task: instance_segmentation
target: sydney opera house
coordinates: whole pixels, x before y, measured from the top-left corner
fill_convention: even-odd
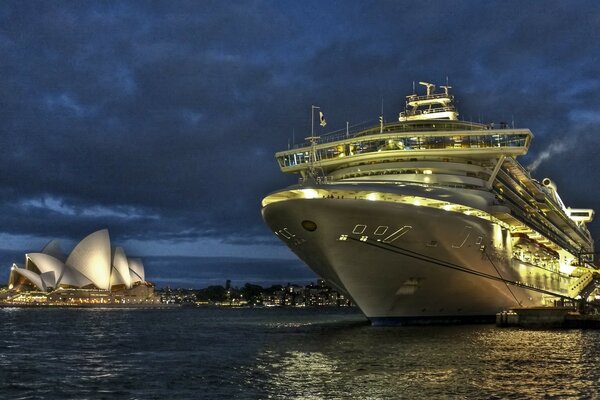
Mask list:
[[[56,240],[51,241],[39,252],[26,254],[24,265],[13,264],[9,276],[8,288],[11,293],[6,300],[32,302],[86,303],[90,304],[103,303],[126,303],[133,304],[143,302],[157,302],[153,285],[145,280],[144,267],[140,259],[127,257],[122,247],[111,247],[108,229],[103,229],[90,234],[75,246],[68,256],[64,254]]]

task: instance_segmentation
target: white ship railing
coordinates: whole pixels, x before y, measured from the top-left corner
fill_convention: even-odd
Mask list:
[[[453,98],[448,95],[444,93],[439,93],[437,94],[423,95],[417,96],[419,95],[413,95],[407,96],[407,100],[408,102],[417,101],[446,98],[451,102]]]
[[[314,147],[316,162],[324,163],[330,161],[348,162],[350,158],[356,158],[366,156],[385,158],[392,153],[400,158],[416,152],[435,153],[439,154],[444,153],[450,154],[458,152],[484,152],[506,154],[525,154],[533,135],[529,130],[525,129],[516,130],[512,129],[500,130],[467,131],[455,132],[449,131],[439,132],[431,131],[426,134],[419,132],[386,133],[373,135],[358,136],[329,143],[322,143]],[[283,172],[294,172],[308,167],[313,149],[308,146],[277,153],[276,157]]]
[[[422,110],[420,109],[412,110],[408,110],[400,113],[401,118],[402,117],[408,117],[412,116],[432,114],[434,113],[449,112],[456,111],[456,108],[453,106],[448,106],[446,107],[441,107],[429,109]]]
[[[348,127],[348,129],[344,128],[318,135],[320,138],[318,143],[328,143],[360,136],[360,137],[382,133],[420,132],[428,132],[434,130],[438,127],[440,131],[458,131],[475,130],[490,129],[489,125],[480,124],[469,122],[448,123],[448,121],[428,121],[394,122],[383,125],[383,132],[379,125],[373,126],[373,120],[368,120]],[[297,149],[310,146],[308,140],[301,143],[293,143],[291,149]],[[371,129],[364,129],[370,125]]]

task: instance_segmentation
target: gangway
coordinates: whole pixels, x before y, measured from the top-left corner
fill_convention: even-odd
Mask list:
[[[587,299],[596,288],[600,287],[600,272],[594,271],[585,272],[569,290],[569,297],[574,298],[580,297],[583,300]]]

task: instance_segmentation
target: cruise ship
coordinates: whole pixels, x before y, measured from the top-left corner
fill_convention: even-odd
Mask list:
[[[593,241],[586,226],[594,217],[594,210],[566,207],[553,181],[547,178],[537,181],[516,159],[528,152],[533,136],[529,129],[517,129],[507,124],[483,124],[460,120],[450,85],[440,86],[421,81],[425,93],[407,95],[405,110],[399,113],[397,121],[385,123],[382,115],[378,124],[368,128],[316,136],[313,130],[305,142],[275,154],[281,172],[299,174],[299,183],[267,195],[262,201],[262,217],[272,231],[317,274],[338,290],[347,294],[374,325],[479,322],[491,321],[497,312],[514,307],[551,306],[595,298],[600,275],[594,263]]]

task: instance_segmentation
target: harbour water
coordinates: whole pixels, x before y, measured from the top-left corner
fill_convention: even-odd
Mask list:
[[[0,398],[5,399],[371,399],[409,399],[600,398],[600,330],[529,330],[481,325],[413,327],[371,327],[357,311],[349,309],[233,309],[187,308],[161,310],[143,309],[8,309],[0,309]]]

